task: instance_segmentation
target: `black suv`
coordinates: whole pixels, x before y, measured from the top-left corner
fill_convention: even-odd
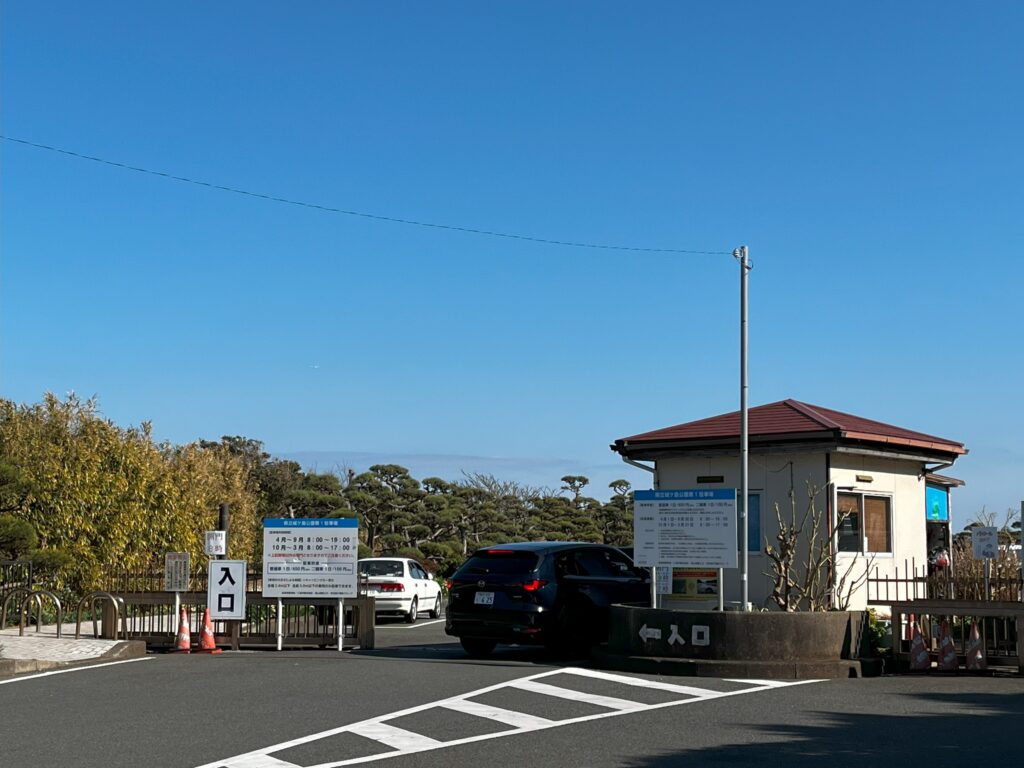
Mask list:
[[[472,656],[486,656],[499,643],[542,644],[555,651],[574,650],[605,641],[608,633],[609,606],[618,603],[644,603],[650,600],[650,578],[617,548],[598,544],[559,542],[531,542],[495,546],[476,551],[448,581],[449,594],[446,615],[446,633],[459,638],[464,649]]]

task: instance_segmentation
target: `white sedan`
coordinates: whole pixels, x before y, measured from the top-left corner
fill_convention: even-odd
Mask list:
[[[405,558],[363,558],[358,563],[360,588],[368,595],[375,598],[376,613],[401,613],[408,623],[414,623],[420,610],[428,611],[430,618],[439,618],[441,611],[442,598],[440,584],[429,575],[416,560]]]

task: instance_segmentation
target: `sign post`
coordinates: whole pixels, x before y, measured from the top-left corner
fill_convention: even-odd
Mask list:
[[[190,555],[186,552],[167,552],[165,558],[164,591],[173,592],[175,597],[174,612],[170,625],[173,635],[175,628],[175,622],[180,613],[180,593],[188,591],[190,578]]]
[[[971,529],[972,539],[972,549],[973,559],[984,559],[984,592],[986,600],[990,599],[990,561],[998,556],[998,528],[989,526],[980,526]]]
[[[351,518],[292,519],[264,519],[263,562],[263,596],[279,598],[279,633],[283,598],[329,598],[337,601],[337,613],[338,651],[343,650],[344,618],[343,598],[358,596],[357,562],[358,558],[358,520]],[[278,641],[279,650],[284,641],[280,635]]]

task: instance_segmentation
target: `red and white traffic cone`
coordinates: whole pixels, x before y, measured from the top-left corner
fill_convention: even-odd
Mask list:
[[[175,653],[191,653],[191,643],[188,614],[186,609],[183,605],[180,611],[179,626],[175,643]]]
[[[931,661],[918,625],[915,621],[912,626],[912,638],[910,648],[910,669],[914,671],[925,671],[931,669]]]
[[[983,671],[987,669],[987,662],[985,653],[977,622],[972,622],[970,635],[966,650],[966,668],[970,671]]]
[[[201,653],[218,654],[222,652],[216,645],[211,622],[209,607],[204,610],[203,626],[200,639],[200,648],[197,652]]]
[[[941,625],[939,636],[938,669],[942,671],[950,671],[955,672],[959,670],[959,664],[955,647],[950,631],[948,622],[943,621]]]

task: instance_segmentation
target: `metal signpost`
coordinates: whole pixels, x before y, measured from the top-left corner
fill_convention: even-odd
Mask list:
[[[283,647],[281,598],[333,598],[337,600],[338,620],[338,651],[343,650],[344,619],[344,598],[358,596],[357,562],[358,558],[358,521],[353,518],[327,518],[323,519],[264,519],[263,576],[263,596],[278,598],[278,648]]]
[[[245,618],[246,602],[246,560],[211,560],[209,564],[207,604],[212,620],[241,620]]]

